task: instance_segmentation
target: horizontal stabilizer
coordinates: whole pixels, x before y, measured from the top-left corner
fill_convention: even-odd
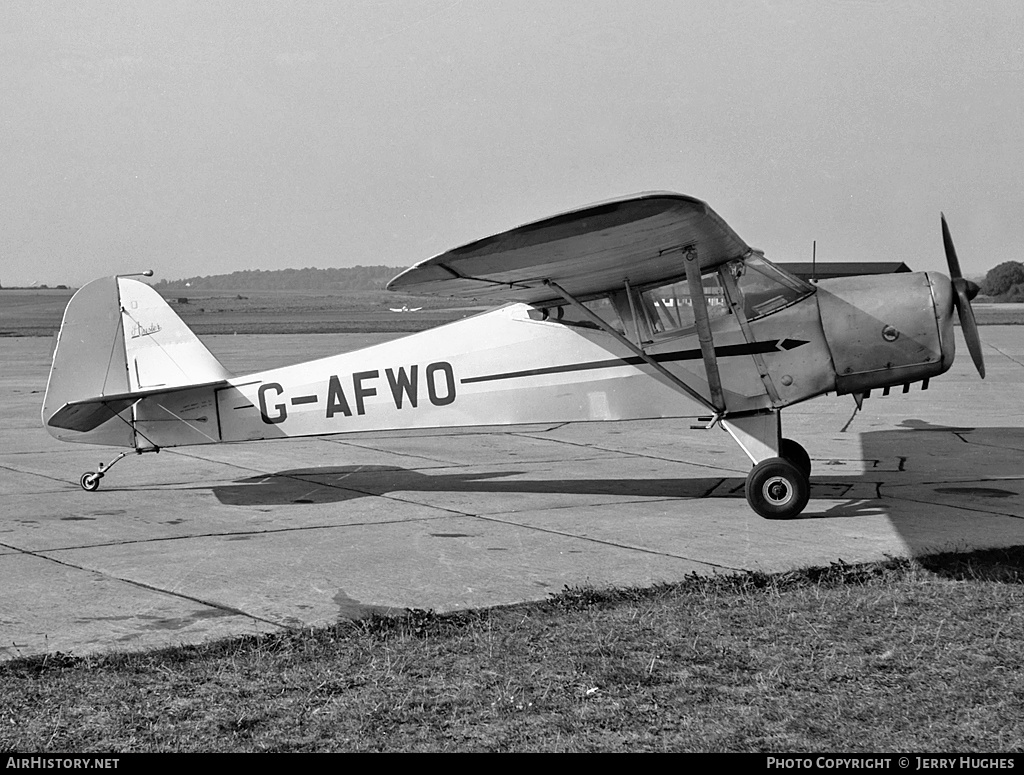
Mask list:
[[[222,386],[228,384],[224,379],[212,382],[181,386],[171,389],[150,390],[103,396],[72,401],[65,404],[46,421],[46,426],[81,432],[88,432],[98,427],[130,407],[143,398],[159,395],[166,395],[187,390]]]
[[[47,426],[82,432],[87,432],[93,430],[131,406],[136,399],[123,399],[115,401],[105,398],[101,398],[90,402],[77,402],[73,404],[66,404],[47,421]]]

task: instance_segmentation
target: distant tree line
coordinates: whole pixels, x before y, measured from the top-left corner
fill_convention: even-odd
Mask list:
[[[159,290],[189,289],[196,290],[309,290],[321,289],[342,290],[383,290],[388,282],[404,268],[381,266],[359,266],[345,268],[324,268],[308,267],[300,269],[266,270],[244,270],[229,274],[186,278],[178,280],[160,280],[154,287]]]
[[[1016,261],[1007,261],[996,266],[988,272],[984,281],[981,285],[981,292],[999,302],[1024,302],[1024,263]]]
[[[250,290],[383,290],[388,282],[405,267],[361,266],[319,269],[315,267],[277,270],[244,270],[229,274],[186,278],[172,281],[162,280],[155,284],[156,289],[165,289]],[[1024,263],[1017,261],[1006,261],[990,270],[981,284],[981,292],[999,302],[1024,302]]]
[[[0,289],[13,290],[47,290],[51,289],[60,290],[70,290],[69,286],[65,284],[60,284],[52,286],[52,287],[46,284],[36,284],[29,286],[6,286],[6,288],[0,283]]]

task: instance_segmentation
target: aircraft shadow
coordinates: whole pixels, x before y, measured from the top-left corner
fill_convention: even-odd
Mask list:
[[[1024,428],[943,426],[907,419],[901,428],[860,434],[864,472],[829,472],[829,461],[815,459],[811,483],[813,504],[799,519],[847,519],[885,514],[912,552],[965,549],[965,535],[975,538],[986,529],[986,517],[1021,517],[1020,543],[1024,545],[1024,499],[1019,458],[1024,451]],[[242,479],[212,488],[215,495],[223,504],[243,506],[335,503],[396,492],[581,495],[696,500],[707,498],[745,499],[743,476],[724,477],[544,479],[530,478],[530,470],[440,473],[386,466],[334,466],[291,469]],[[1002,519],[1002,541],[1005,546],[1007,526]],[[929,510],[930,504],[954,507]]]
[[[722,484],[724,478],[594,479],[511,479],[530,472],[513,470],[479,473],[430,474],[417,470],[383,466],[340,466],[294,469],[241,479],[231,484],[213,487],[213,492],[220,502],[230,505],[281,505],[341,502],[361,497],[382,495],[392,492],[451,492],[507,494],[564,494],[626,496],[664,498],[700,498],[708,495]]]
[[[541,479],[522,478],[531,472],[524,470],[508,470],[479,473],[432,474],[413,469],[383,466],[336,466],[292,469],[240,479],[232,483],[213,487],[214,496],[224,505],[247,506],[280,506],[337,503],[359,498],[399,492],[435,493],[439,492],[522,495],[530,494],[572,495],[691,500],[722,498],[745,500],[745,476],[655,478]],[[855,517],[879,512],[879,504],[845,496],[857,485],[850,477],[812,475],[812,498],[837,501],[826,514],[806,513],[797,519]]]
[[[978,547],[1024,545],[1024,470],[1020,464],[1024,452],[1024,427],[978,427],[937,425],[923,420],[907,419],[896,429],[863,433],[860,438],[864,460],[888,462],[892,472],[864,475],[880,481],[881,504],[887,517],[913,555],[920,556],[938,551],[961,552]]]

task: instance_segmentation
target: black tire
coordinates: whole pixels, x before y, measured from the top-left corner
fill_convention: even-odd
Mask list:
[[[98,489],[102,475],[94,472],[86,472],[81,476],[80,481],[81,486],[84,490],[92,492]]]
[[[780,448],[780,457],[792,463],[803,473],[806,478],[810,477],[812,467],[809,455],[805,449],[797,442],[787,438],[782,438]]]
[[[746,497],[751,508],[762,517],[768,519],[790,519],[800,514],[806,506],[809,498],[809,480],[798,467],[791,462],[781,458],[771,458],[756,464],[746,479]]]

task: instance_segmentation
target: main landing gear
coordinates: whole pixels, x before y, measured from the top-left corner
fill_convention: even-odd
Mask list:
[[[783,439],[780,448],[781,457],[772,457],[757,463],[748,475],[746,481],[745,494],[751,508],[762,517],[769,519],[788,519],[799,515],[806,506],[809,498],[809,478],[811,467],[809,456],[802,446],[789,439]]]
[[[746,478],[745,494],[749,505],[759,515],[768,519],[788,519],[798,516],[806,506],[809,498],[811,463],[808,453],[799,443],[781,436],[781,419],[779,411],[764,412],[731,417],[722,420],[722,425],[734,438],[755,465]]]

